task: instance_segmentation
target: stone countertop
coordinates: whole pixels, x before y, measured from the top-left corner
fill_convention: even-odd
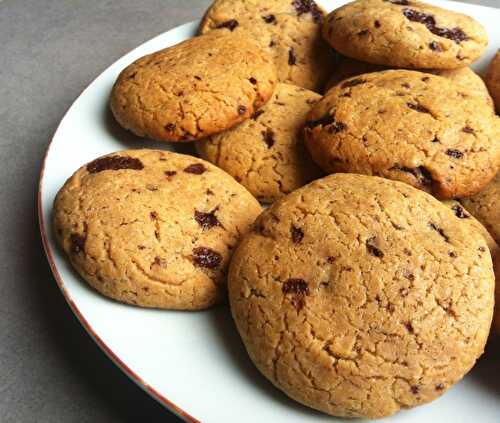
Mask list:
[[[131,49],[156,35],[183,23],[199,18],[211,0],[71,0],[0,0],[0,190],[0,422],[5,423],[163,421],[181,421],[166,411],[125,376],[100,350],[83,329],[66,304],[52,276],[43,252],[37,225],[36,193],[41,161],[49,140],[66,110],[77,96],[101,71]],[[499,0],[469,0],[469,2],[499,7]]]

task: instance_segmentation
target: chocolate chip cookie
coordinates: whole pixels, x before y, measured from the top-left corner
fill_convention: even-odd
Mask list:
[[[489,68],[486,77],[486,83],[495,103],[497,112],[500,114],[500,50],[499,50],[489,66]]]
[[[250,357],[261,372],[274,384],[292,398],[308,406],[335,416],[378,418],[434,400],[445,392],[468,372],[482,353],[490,330],[494,303],[494,276],[490,254],[482,236],[458,220],[449,209],[431,196],[403,183],[363,175],[337,174],[316,181],[278,201],[258,218],[252,231],[245,236],[235,252],[230,266],[228,287],[232,314]]]
[[[487,185],[485,189],[473,196],[460,199],[460,202],[469,210],[471,214],[483,224],[497,242],[500,243],[500,173],[498,173],[491,183]]]
[[[277,79],[276,68],[269,53],[261,48],[254,40],[241,34],[215,32],[204,36],[194,38],[139,59],[125,69],[120,75],[114,86],[111,97],[111,108],[117,120],[122,126],[138,135],[162,141],[188,141],[206,137],[229,128],[248,118],[260,108],[272,95]]]
[[[312,105],[322,97],[320,95],[300,87],[279,83],[271,100],[248,120],[232,129],[211,137],[205,141],[201,141],[196,145],[200,156],[218,166],[230,174],[262,202],[272,202],[320,176],[322,172],[311,159],[303,141],[303,127]]]
[[[442,69],[438,70],[434,69],[425,70],[425,72],[445,77],[461,87],[463,95],[476,96],[484,101],[492,107],[494,106],[493,101],[484,82],[481,77],[477,74],[469,67],[464,67],[455,69]],[[377,65],[352,59],[344,56],[338,58],[334,73],[326,87],[326,91],[346,79],[366,73],[378,72],[379,71],[390,70],[390,68],[381,65]]]
[[[280,81],[304,87],[316,91],[322,90],[329,77],[333,62],[333,51],[322,38],[321,27],[325,13],[313,0],[215,0],[205,15],[200,28],[202,34],[216,29],[223,31],[243,34],[259,42],[261,46],[269,51],[273,58],[278,70],[278,77]]]
[[[468,65],[478,59],[485,51],[488,41],[487,33],[481,24],[468,16],[413,0],[357,0],[335,10],[327,17],[323,30],[324,37],[336,50],[345,55],[356,59],[376,64],[415,69],[429,68],[438,69],[451,69]]]
[[[102,294],[118,301],[145,307],[194,310],[206,308],[222,300],[226,292],[225,273],[233,248],[261,211],[260,205],[248,192],[231,177],[211,164],[197,158],[164,151],[150,150],[129,150],[98,158],[79,169],[66,183],[57,195],[54,205],[54,229],[58,242],[79,274],[95,289]]]
[[[404,70],[392,70],[363,75],[346,80],[333,88],[312,109],[305,129],[306,143],[315,161],[327,172],[349,172],[380,176],[405,182],[445,199],[472,195],[482,190],[493,178],[497,171],[500,158],[500,121],[490,106],[483,101],[466,93],[461,87],[442,77],[420,72]]]

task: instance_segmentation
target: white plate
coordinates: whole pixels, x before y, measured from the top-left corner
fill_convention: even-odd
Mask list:
[[[236,332],[226,306],[204,312],[175,312],[141,309],[112,302],[94,292],[75,274],[57,247],[50,226],[53,199],[58,190],[77,168],[98,156],[118,150],[137,147],[168,148],[165,144],[144,142],[123,130],[115,123],[108,110],[108,97],[115,78],[124,67],[141,56],[177,43],[194,35],[197,27],[197,21],[176,28],[145,43],[113,64],[94,81],[73,104],[61,122],[48,149],[40,180],[39,203],[40,226],[47,256],[58,284],[71,307],[85,328],[99,345],[127,375],[163,404],[188,421],[221,422],[298,422],[319,422],[332,419],[294,403],[263,378],[250,362]],[[440,399],[428,405],[403,412],[384,421],[390,422],[471,422],[500,423],[499,362],[491,358],[479,364],[472,373]],[[475,68],[482,70],[500,44],[500,10],[444,1],[431,2],[472,15],[487,27],[491,41],[488,52]],[[326,0],[320,2],[329,9],[347,2]]]

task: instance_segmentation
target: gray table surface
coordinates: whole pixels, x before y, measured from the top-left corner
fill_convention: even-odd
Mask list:
[[[146,395],[113,365],[87,335],[69,309],[57,288],[44,256],[37,227],[36,192],[41,160],[49,140],[63,114],[80,92],[106,67],[131,49],[156,35],[180,24],[200,17],[210,0],[66,0],[0,0],[0,301],[0,422],[70,422],[179,421]],[[500,7],[500,0],[470,0],[468,2]]]

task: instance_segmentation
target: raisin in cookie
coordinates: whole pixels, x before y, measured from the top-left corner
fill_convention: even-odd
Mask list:
[[[444,393],[468,372],[482,353],[490,330],[494,303],[494,277],[490,255],[483,237],[456,219],[452,212],[431,196],[405,184],[380,178],[349,174],[337,174],[316,181],[278,201],[258,218],[253,230],[244,237],[234,255],[230,266],[228,287],[232,314],[251,359],[263,374],[288,395],[301,403],[335,416],[378,418],[431,401]]]
[[[322,38],[321,31],[321,26],[325,12],[312,0],[215,0],[205,15],[199,31],[203,33],[216,29],[244,34],[254,39],[270,52],[278,68],[278,77],[280,81],[297,85],[316,91],[322,90],[327,81],[333,64],[333,51]]]
[[[203,309],[221,301],[225,294],[225,273],[232,250],[240,238],[249,228],[261,210],[260,205],[244,188],[215,166],[194,157],[156,150],[129,150],[102,157],[79,169],[66,183],[57,195],[54,206],[54,228],[59,243],[78,273],[97,291],[118,301],[146,307],[173,309]]]
[[[489,66],[488,72],[486,76],[486,83],[495,103],[497,112],[500,114],[500,50],[499,50]]]
[[[248,120],[234,128],[197,143],[197,149],[201,156],[226,171],[249,190],[255,197],[264,202],[272,202],[320,176],[322,172],[311,159],[303,141],[303,127],[312,105],[322,97],[318,94],[296,86],[279,83],[271,100]]]
[[[468,96],[475,96],[481,99],[493,108],[493,101],[485,84],[481,77],[477,74],[469,67],[456,68],[458,69],[425,70],[425,72],[444,77],[459,85],[462,90],[463,95]],[[346,79],[366,73],[378,72],[379,71],[389,70],[390,68],[384,66],[371,64],[342,56],[338,60],[332,77],[326,87],[326,91]]]
[[[496,256],[500,250],[498,245],[495,240],[485,227],[469,212],[459,201],[455,200],[450,200],[442,202],[444,205],[451,209],[454,215],[473,230],[474,230],[481,234],[485,240],[488,247],[492,256]]]
[[[349,172],[380,176],[405,182],[445,199],[471,195],[482,190],[496,174],[500,158],[500,120],[485,102],[463,92],[461,87],[440,76],[408,70],[393,70],[363,75],[347,80],[334,87],[312,109],[305,129],[306,143],[315,161],[327,172]]]
[[[418,69],[422,68],[449,69],[466,66],[480,57],[486,48],[488,41],[487,33],[481,24],[468,16],[413,0],[357,0],[335,10],[327,17],[323,30],[324,37],[336,50],[347,56],[376,64]]]
[[[471,214],[483,224],[497,242],[498,244],[500,241],[500,173],[498,173],[491,183],[487,185],[485,189],[473,196],[460,199],[460,202],[469,210]]]
[[[125,128],[139,135],[162,141],[185,141],[199,139],[227,129],[248,118],[266,102],[272,94],[276,83],[276,68],[269,54],[258,46],[255,42],[242,34],[218,33],[197,37],[139,59],[125,69],[120,75],[114,86],[111,97],[111,108],[118,122]]]

